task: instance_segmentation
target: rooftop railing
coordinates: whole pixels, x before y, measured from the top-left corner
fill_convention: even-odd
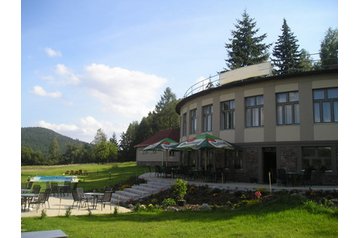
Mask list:
[[[221,86],[220,78],[220,74],[224,73],[226,72],[221,72],[223,73],[218,73],[213,76],[210,76],[194,84],[188,88],[183,97],[184,98],[188,97],[192,95],[209,89],[216,88]],[[311,68],[307,69],[296,69],[298,70],[293,69],[292,68],[288,74],[292,73],[303,72],[319,70],[330,69],[337,69],[339,64],[335,64],[323,66],[318,66],[318,63],[321,61],[317,59],[310,59],[311,63],[313,66]],[[315,56],[320,55],[317,53],[315,54],[311,54],[311,56]],[[269,74],[271,75],[275,75],[274,67],[273,69],[273,74]],[[230,71],[225,71],[228,72]]]

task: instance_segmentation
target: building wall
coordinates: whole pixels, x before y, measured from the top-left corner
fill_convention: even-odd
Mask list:
[[[338,87],[337,74],[325,74],[323,75],[315,75],[282,80],[270,80],[248,85],[235,87],[223,90],[217,90],[210,94],[200,97],[194,98],[185,104],[180,109],[180,116],[187,112],[187,136],[189,136],[189,127],[190,123],[189,112],[192,109],[197,108],[197,121],[198,125],[196,134],[202,133],[202,106],[213,104],[213,128],[212,133],[232,143],[267,142],[292,141],[307,141],[338,140],[338,123],[323,123],[315,124],[313,121],[313,109],[312,90],[319,88]],[[294,91],[299,91],[300,119],[300,125],[277,125],[276,120],[276,93]],[[264,95],[264,127],[255,128],[245,128],[245,97],[253,96]],[[220,101],[235,100],[235,128],[231,130],[220,130]],[[181,141],[188,138],[182,136]],[[181,135],[183,135],[183,128],[181,128]]]
[[[314,123],[313,118],[313,104],[312,89],[338,87],[338,77],[337,73],[326,73],[324,74],[297,76],[280,80],[274,79],[223,89],[214,90],[210,93],[200,96],[194,97],[181,106],[180,111],[181,116],[187,111],[187,125],[189,128],[189,110],[197,108],[198,125],[196,134],[202,133],[202,106],[213,104],[213,129],[211,133],[242,148],[243,154],[243,168],[240,172],[240,180],[243,182],[264,182],[263,165],[263,148],[268,147],[275,148],[276,154],[276,168],[284,168],[289,171],[299,171],[303,169],[302,162],[302,148],[309,146],[328,146],[332,148],[332,166],[333,174],[338,175],[338,123]],[[299,91],[300,123],[292,125],[277,125],[276,116],[276,93],[288,92],[291,91]],[[264,95],[264,126],[260,127],[247,128],[245,125],[245,97],[253,96]],[[235,100],[235,125],[234,129],[226,130],[220,130],[220,103],[229,100]],[[188,127],[187,129],[187,136],[182,136],[181,141],[186,140],[190,136]],[[181,128],[181,136],[183,133],[183,128]],[[337,176],[334,181],[337,182]]]
[[[180,153],[175,151],[174,156],[172,156],[166,155],[166,152],[158,151],[143,151],[143,147],[140,147],[136,149],[136,161],[138,165],[153,166],[157,165],[162,166],[162,160],[165,166],[166,162],[168,166],[176,165],[179,163]]]

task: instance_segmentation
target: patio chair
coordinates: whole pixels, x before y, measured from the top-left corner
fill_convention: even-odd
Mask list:
[[[87,197],[84,193],[83,188],[80,187],[76,188],[76,191],[79,198],[82,204],[82,201],[86,202],[84,203],[88,205],[89,199],[91,199],[91,197]]]
[[[56,195],[60,196],[60,192],[59,190],[58,183],[56,182],[51,182],[51,192],[55,197]]]
[[[106,204],[109,204],[110,205],[110,209],[111,209],[111,205],[112,191],[106,191],[105,190],[104,195],[101,199],[100,197],[97,202],[101,204],[101,210],[103,210],[103,206],[104,208]]]
[[[279,170],[278,168],[277,180],[277,184],[286,185],[287,185],[287,177],[286,170],[284,168],[280,168]]]
[[[48,206],[49,209],[50,207],[49,198],[51,194],[51,188],[47,188],[46,190],[45,188],[45,195],[46,193],[45,202],[47,202]]]
[[[46,202],[47,194],[44,192],[40,192],[37,198],[36,198],[29,202],[30,205],[37,204],[36,212],[37,210],[38,212],[38,210],[41,204],[43,206]]]
[[[73,208],[76,202],[77,204],[78,210],[82,205],[82,201],[83,203],[88,205],[88,198],[84,197],[84,194],[82,195],[78,193],[77,188],[76,190],[72,190],[72,196],[74,201],[73,202],[72,206]]]
[[[312,185],[311,177],[312,171],[312,169],[311,168],[307,168],[306,170],[305,168],[302,179],[302,183],[304,186],[307,185]]]
[[[31,193],[38,194],[39,194],[40,190],[41,190],[41,186],[39,185],[33,185],[32,190],[31,188]]]

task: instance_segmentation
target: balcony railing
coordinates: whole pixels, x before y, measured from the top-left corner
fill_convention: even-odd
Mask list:
[[[213,88],[220,86],[219,75],[220,74],[217,74],[213,76],[210,76],[207,78],[198,82],[193,85],[185,92],[184,97],[185,98],[192,95],[208,89]]]
[[[210,76],[194,84],[188,88],[183,97],[184,98],[188,97],[192,95],[209,89],[214,88],[221,86],[220,77],[220,73],[218,73],[213,76]],[[338,68],[338,64],[334,64],[325,66],[319,66],[320,59],[317,59],[318,53],[315,54],[310,54],[312,67],[307,70],[308,69],[300,69],[296,70],[292,69],[292,72],[287,73],[289,74],[292,73],[303,72],[319,70],[330,69],[336,69]],[[273,68],[273,75],[275,75],[275,68]]]

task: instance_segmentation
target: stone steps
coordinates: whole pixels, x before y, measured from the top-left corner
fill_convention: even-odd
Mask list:
[[[141,184],[132,186],[131,188],[127,188],[122,191],[116,191],[116,192],[112,194],[112,198],[111,202],[115,204],[126,203],[130,201],[137,201],[141,199],[160,192],[164,190],[169,189],[173,183],[171,182],[173,181],[167,181],[152,179],[154,180],[151,180],[146,183]]]

